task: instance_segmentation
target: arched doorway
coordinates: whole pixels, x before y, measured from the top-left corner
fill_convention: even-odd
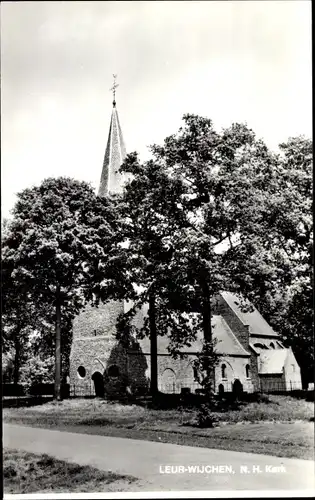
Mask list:
[[[118,366],[114,364],[110,366],[109,367],[107,371],[108,377],[113,378],[118,378],[120,374],[120,371]]]
[[[174,393],[176,389],[175,384],[176,378],[175,373],[172,369],[168,368],[166,368],[162,374],[160,381],[160,388],[161,392],[168,393]]]
[[[243,386],[239,379],[236,379],[233,384],[233,394],[237,397],[239,397],[243,392]]]
[[[225,391],[224,390],[224,386],[223,384],[219,384],[218,389],[219,396],[221,397],[223,396]]]
[[[103,376],[100,372],[96,371],[92,376],[92,379],[94,383],[95,395],[102,398],[104,397],[104,383]]]

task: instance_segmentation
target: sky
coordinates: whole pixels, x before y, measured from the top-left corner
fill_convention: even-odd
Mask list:
[[[192,113],[211,118],[217,130],[237,122],[245,122],[273,149],[290,137],[303,134],[312,137],[311,25],[311,2],[307,0],[283,1],[133,1],[126,2],[61,1],[37,2],[1,2],[1,143],[2,217],[8,217],[16,199],[16,193],[39,183],[47,177],[67,176],[90,182],[96,189],[99,183],[111,116],[113,73],[117,74],[117,108],[128,152],[139,151],[141,161],[148,159],[148,145],[162,143],[165,137],[176,132],[181,125],[183,113]]]

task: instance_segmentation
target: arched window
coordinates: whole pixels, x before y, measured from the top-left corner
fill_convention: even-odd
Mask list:
[[[272,342],[269,344],[272,349],[275,349],[275,344]]]
[[[83,366],[79,366],[77,370],[78,377],[80,378],[84,378],[86,375],[86,370]]]
[[[250,378],[250,366],[248,363],[246,366],[246,378]]]
[[[166,368],[159,379],[159,387],[161,391],[161,392],[168,393],[175,393],[176,389],[176,376],[174,370],[170,368]]]
[[[110,377],[117,378],[119,375],[119,369],[117,365],[113,364],[108,369],[108,376]]]
[[[226,366],[227,365],[223,364],[221,366],[221,376],[223,379],[227,378],[226,370]]]

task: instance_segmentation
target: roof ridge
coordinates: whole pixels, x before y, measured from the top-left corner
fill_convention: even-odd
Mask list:
[[[241,293],[239,301],[243,300],[253,308],[253,310],[249,312],[247,311],[242,312],[241,308],[236,301],[237,297],[235,293],[224,290],[220,294],[228,306],[233,312],[240,321],[244,327],[248,327],[249,334],[250,336],[261,335],[269,335],[280,336],[274,330],[254,304],[248,299],[244,297]],[[247,322],[243,315],[253,315],[249,317]]]

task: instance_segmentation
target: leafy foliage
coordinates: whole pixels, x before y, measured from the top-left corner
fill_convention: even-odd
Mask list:
[[[97,198],[89,185],[85,183],[66,178],[50,179],[45,180],[40,186],[25,190],[19,193],[12,220],[7,228],[2,247],[3,271],[4,308],[8,327],[11,321],[19,333],[23,332],[22,326],[37,327],[40,331],[48,333],[48,339],[54,324],[55,342],[48,341],[48,345],[53,343],[56,353],[56,396],[60,398],[60,335],[63,334],[64,345],[69,346],[70,330],[64,329],[87,301],[98,300],[100,295],[104,298],[115,286],[116,265],[110,260],[110,253],[115,244],[117,225],[112,201],[102,198]],[[100,269],[100,260],[106,269]],[[18,322],[22,319],[23,325]]]
[[[222,290],[227,289],[251,298],[256,305],[268,294],[273,295],[293,281],[294,275],[289,257],[280,244],[280,234],[275,222],[279,222],[277,214],[287,201],[281,197],[286,168],[278,156],[270,152],[263,142],[255,137],[254,132],[245,125],[235,124],[219,133],[214,130],[211,120],[193,115],[184,115],[184,125],[178,133],[167,138],[162,146],[152,145],[153,159],[141,165],[135,152],[128,156],[122,169],[133,176],[127,187],[122,202],[125,236],[128,241],[125,261],[128,265],[128,276],[141,290],[139,304],[148,299],[149,290],[154,289],[156,319],[159,334],[169,336],[171,353],[177,356],[181,347],[190,343],[201,329],[205,340],[203,354],[198,363],[199,369],[206,371],[204,380],[210,380],[210,367],[200,360],[213,357],[211,321],[211,299]],[[201,319],[189,333],[183,313],[197,312]]]
[[[287,262],[286,267],[279,268],[278,273],[282,273],[282,279],[274,289],[262,297],[260,308],[262,312],[281,335],[286,345],[291,346],[301,367],[302,381],[305,387],[309,381],[314,380],[314,348],[313,325],[313,270],[312,266],[313,244],[313,225],[312,212],[313,208],[312,187],[312,142],[304,137],[295,137],[280,145],[283,153],[279,161],[279,174],[277,180],[277,195],[268,200],[269,220],[270,229],[268,233],[270,244],[278,247]]]
[[[202,331],[204,345],[195,362],[195,377],[211,396],[216,355],[211,326],[212,300],[221,290],[230,290],[251,300],[281,334],[287,344],[292,346],[300,364],[304,378],[310,379],[314,364],[312,314],[312,143],[303,137],[292,138],[280,146],[281,154],[273,154],[247,125],[235,124],[219,132],[214,129],[211,120],[194,115],[184,115],[184,126],[175,134],[166,138],[163,144],[150,147],[154,159],[141,164],[136,153],[128,155],[122,167],[130,179],[122,196],[97,198],[88,184],[65,178],[47,179],[38,187],[27,189],[19,194],[12,220],[3,225],[3,262],[2,277],[4,353],[14,361],[16,382],[21,368],[31,353],[40,359],[56,350],[56,360],[60,359],[58,343],[61,334],[63,363],[67,363],[71,339],[71,323],[73,318],[88,301],[95,304],[112,299],[132,300],[133,306],[119,321],[117,335],[127,343],[133,334],[150,337],[153,367],[151,390],[157,390],[157,335],[168,335],[171,356],[180,356],[183,346],[189,346]],[[133,323],[134,315],[145,303],[149,303],[149,314],[140,330]],[[29,339],[34,332],[40,332],[33,339],[30,348]]]
[[[43,359],[38,355],[34,355],[28,357],[26,361],[23,365],[21,371],[20,382],[24,384],[28,390],[33,384],[44,383],[52,383],[54,380],[54,362],[55,364],[54,356],[47,356]]]

